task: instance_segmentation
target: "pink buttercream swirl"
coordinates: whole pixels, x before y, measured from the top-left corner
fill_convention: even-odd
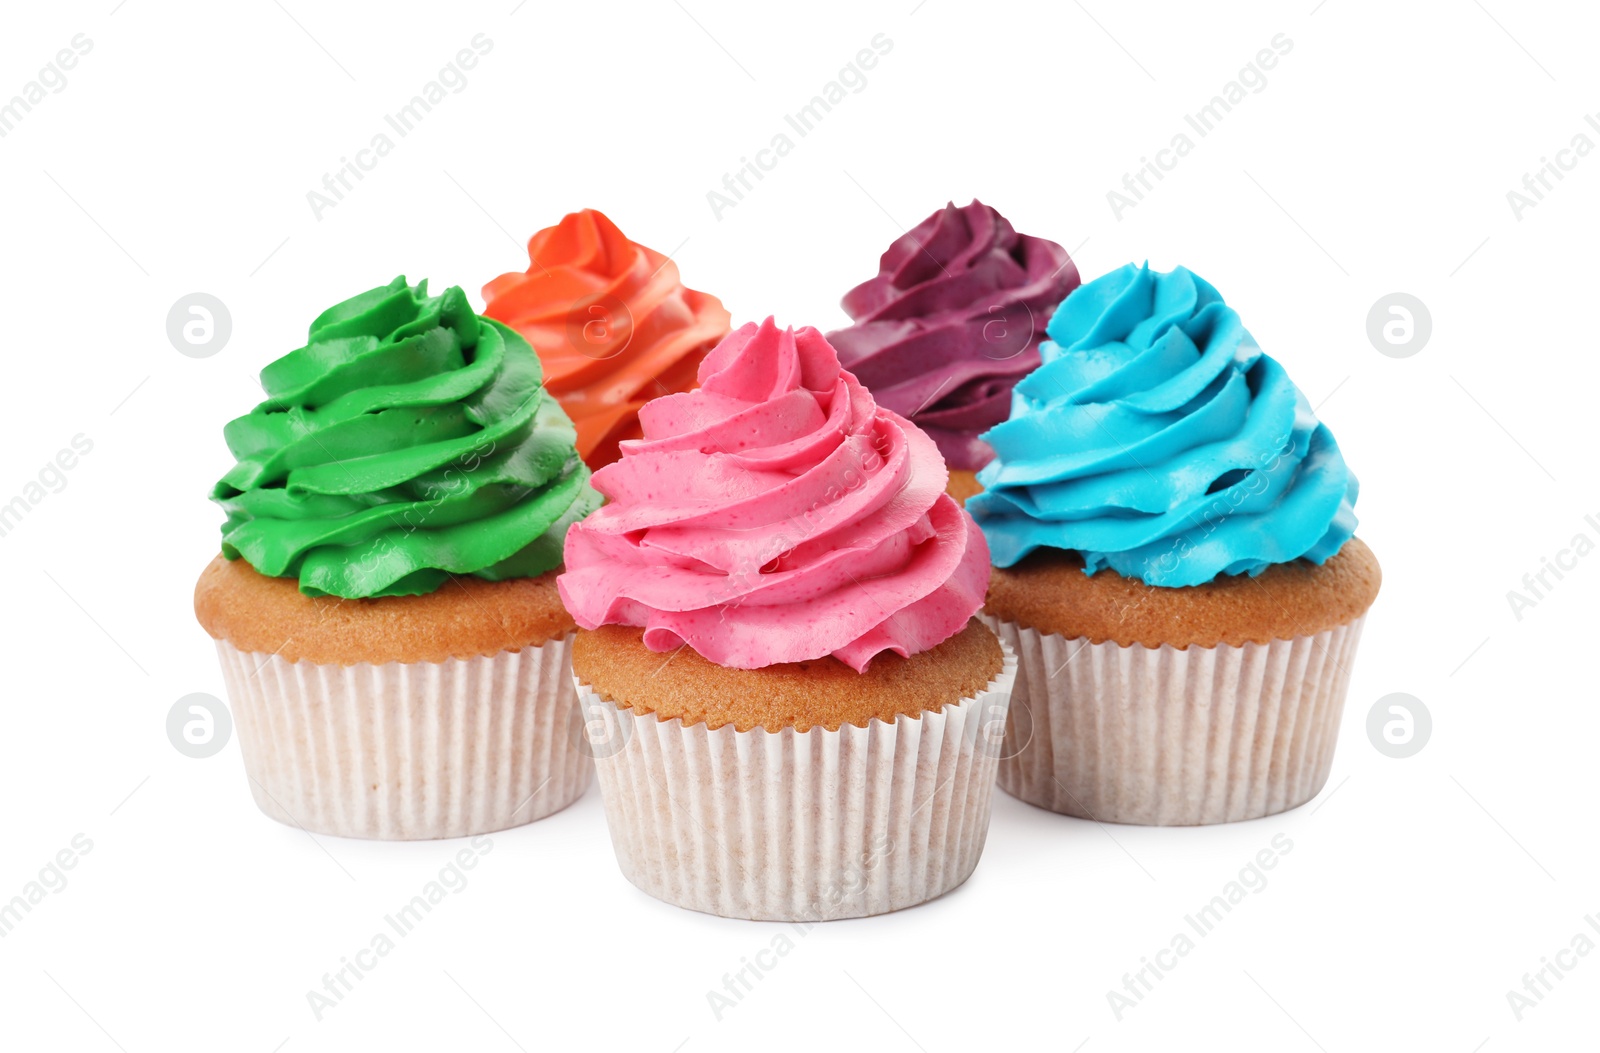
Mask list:
[[[969,516],[944,491],[948,475],[934,442],[907,420],[879,406],[853,375],[841,368],[835,350],[814,327],[778,329],[770,317],[759,326],[750,322],[726,337],[699,366],[699,390],[654,399],[639,411],[645,438],[621,443],[622,459],[595,472],[593,484],[610,502],[568,531],[559,591],[580,627],[620,624],[643,627],[646,646],[663,653],[685,644],[719,666],[746,669],[833,656],[861,673],[884,650],[906,656],[932,648],[962,629],[983,603],[991,570],[987,545]]]

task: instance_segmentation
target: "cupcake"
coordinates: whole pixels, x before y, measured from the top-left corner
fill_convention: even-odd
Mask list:
[[[930,900],[965,881],[981,855],[1015,659],[976,618],[990,574],[987,547],[968,515],[944,492],[946,473],[934,443],[911,423],[876,404],[816,329],[779,330],[770,319],[733,332],[700,364],[699,390],[656,399],[641,410],[643,440],[622,443],[622,459],[594,475],[607,504],[568,533],[560,594],[579,625],[573,665],[618,860],[627,879],[653,896],[694,910],[747,919],[809,921],[883,913]]]
[[[1314,797],[1327,781],[1357,641],[1382,577],[1372,552],[1354,536],[1357,484],[1331,435],[1277,361],[1265,355],[1215,288],[1183,268],[1164,274],[1129,265],[1076,290],[1050,319],[1041,367],[1017,384],[1011,418],[984,434],[998,456],[977,476],[986,489],[967,504],[989,541],[995,567],[984,618],[1019,655],[1020,669],[1000,775],[1002,788],[1029,803],[1071,815],[1121,823],[1191,825],[1250,819],[1291,809]]]
[[[544,363],[546,386],[576,425],[578,453],[589,466],[597,469],[618,459],[620,441],[641,437],[638,410],[652,398],[691,389],[702,357],[729,331],[730,316],[717,298],[682,286],[676,264],[664,254],[630,241],[604,214],[591,209],[567,215],[558,225],[541,230],[529,240],[529,270],[504,274],[484,286],[485,314],[512,327],[531,343]]]
[[[223,432],[237,463],[213,489],[226,514],[220,554],[204,569],[195,592],[196,617],[215,640],[255,801],[271,818],[315,832],[381,839],[450,838],[520,825],[561,809],[581,795],[591,777],[569,674],[573,624],[554,585],[567,529],[600,503],[574,447],[572,424],[542,387],[539,359],[516,332],[475,314],[460,287],[432,296],[401,278],[338,304],[312,322],[307,345],[267,365],[260,378],[269,398]]]
[[[828,334],[843,366],[854,373],[881,405],[912,421],[934,439],[950,470],[949,492],[962,502],[979,488],[973,476],[994,454],[979,434],[1006,419],[1015,382],[1040,365],[1039,345],[1049,313],[1079,284],[1079,275],[1065,248],[1053,241],[1018,234],[999,212],[975,200],[963,208],[949,204],[894,242],[882,256],[878,275],[847,292],[841,303],[855,324]]]

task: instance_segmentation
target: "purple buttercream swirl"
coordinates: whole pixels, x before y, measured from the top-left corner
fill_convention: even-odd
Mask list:
[[[934,439],[950,468],[975,471],[993,458],[993,451],[977,436],[1008,417],[1015,382],[1040,365],[1039,345],[1052,311],[1081,281],[1067,250],[1053,241],[1019,234],[1000,213],[976,200],[959,208],[950,203],[894,242],[880,259],[879,274],[846,293],[841,304],[856,324],[827,334],[844,367],[852,371],[882,405],[913,421]]]

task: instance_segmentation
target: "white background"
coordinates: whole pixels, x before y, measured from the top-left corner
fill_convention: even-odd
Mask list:
[[[0,545],[6,594],[0,900],[16,894],[79,832],[94,843],[69,878],[0,942],[0,1046],[96,1050],[533,1049],[1031,1049],[1514,1050],[1594,1048],[1600,953],[1587,957],[1518,1023],[1505,997],[1600,912],[1600,854],[1595,843],[1594,613],[1600,557],[1584,561],[1518,621],[1505,595],[1600,513],[1593,463],[1598,158],[1585,157],[1538,206],[1515,216],[1506,193],[1577,134],[1600,105],[1592,9],[1501,1],[1016,5],[935,0],[796,7],[717,2],[318,5],[305,1],[7,5],[0,40],[0,101],[82,32],[94,49],[0,144],[5,304],[0,503],[16,495],[79,432],[94,448]],[[631,238],[676,255],[687,283],[720,295],[735,317],[831,327],[846,321],[836,302],[895,236],[940,205],[978,195],[1025,231],[1061,241],[1090,278],[1131,260],[1190,267],[1216,284],[1329,422],[1363,484],[1357,514],[1387,576],[1358,657],[1331,781],[1317,801],[1285,816],[1209,829],[1106,828],[1033,809],[997,792],[987,852],[972,880],[943,900],[895,915],[814,927],[738,1007],[715,1019],[705,996],[785,927],[701,917],[648,899],[618,874],[596,790],[558,816],[499,835],[471,879],[318,1023],[305,999],[460,847],[313,839],[259,815],[234,744],[207,761],[180,756],[164,734],[167,709],[188,692],[224,693],[213,650],[190,610],[193,580],[216,549],[220,514],[204,498],[229,463],[219,429],[258,400],[258,369],[298,345],[317,311],[400,273],[469,289],[525,263],[527,235],[584,205],[605,209]],[[315,219],[305,196],[479,32],[494,50],[344,201]],[[1119,1023],[1105,998],[1280,832],[1295,844],[1269,879]],[[742,202],[716,219],[705,197],[880,32],[894,49]],[[1143,202],[1116,218],[1106,196],[1280,32],[1294,48]],[[201,290],[227,303],[234,333],[214,358],[182,357],[164,332],[173,301]],[[1385,758],[1364,732],[1371,704],[1401,690],[1426,702],[1435,732],[1414,758]],[[1433,337],[1414,358],[1381,356],[1365,335],[1369,307],[1399,290],[1428,304]]]

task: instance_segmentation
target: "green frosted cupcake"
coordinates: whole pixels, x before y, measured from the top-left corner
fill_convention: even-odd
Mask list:
[[[220,553],[203,572],[194,594],[197,617],[216,642],[255,799],[273,818],[318,832],[391,839],[450,837],[501,829],[551,814],[582,795],[592,769],[576,734],[569,650],[575,628],[553,585],[567,528],[599,505],[567,416],[544,390],[538,357],[515,331],[475,314],[459,286],[433,297],[401,278],[338,304],[313,321],[307,344],[266,366],[261,377],[268,399],[223,432],[237,462],[211,494],[226,513]]]

